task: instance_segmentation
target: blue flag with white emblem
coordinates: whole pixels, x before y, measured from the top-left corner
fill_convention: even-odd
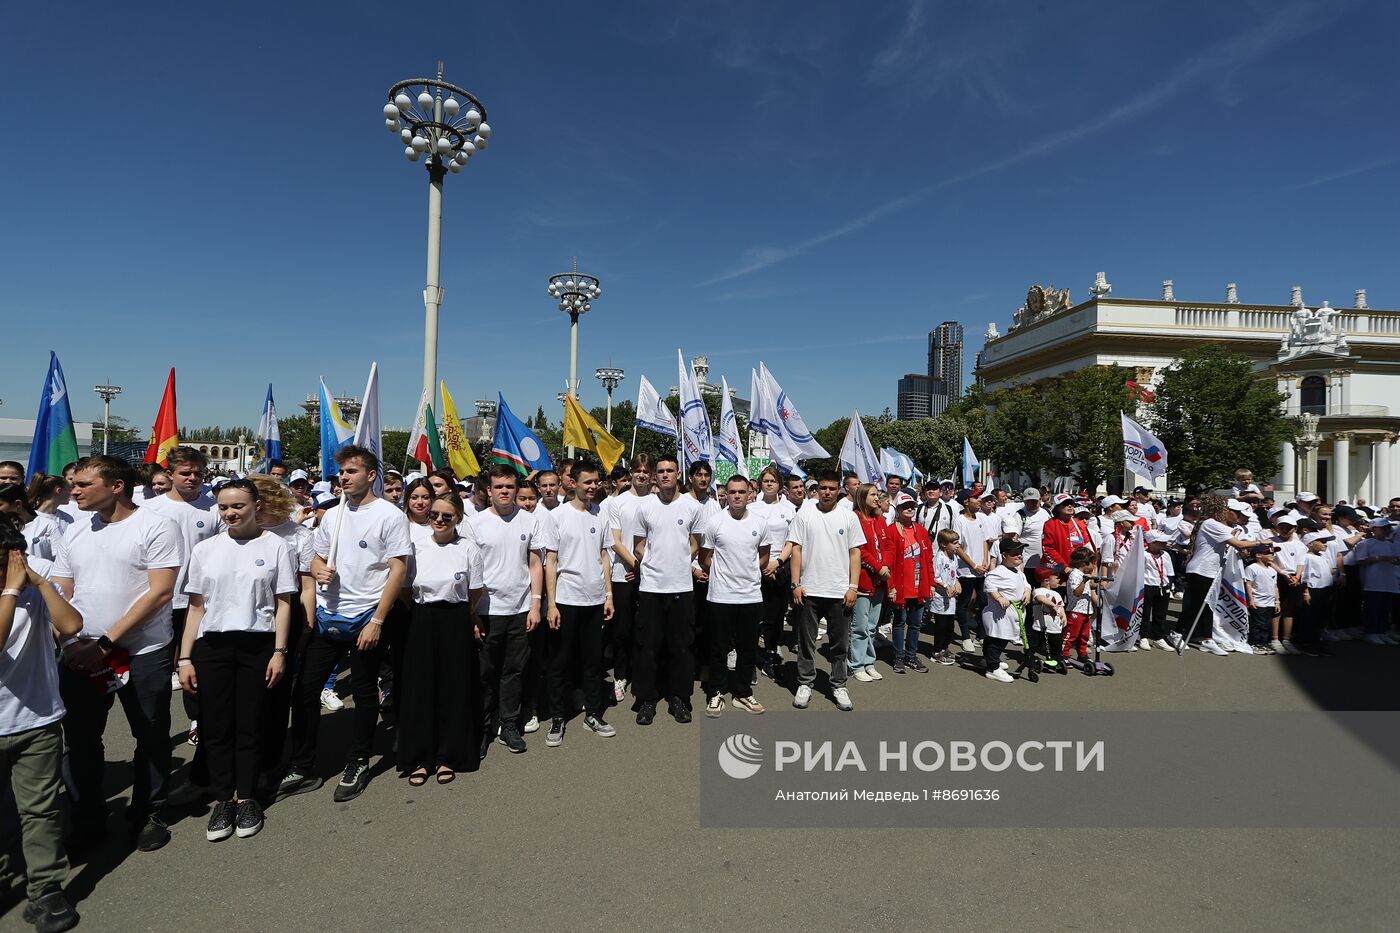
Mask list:
[[[552,461],[537,435],[511,412],[502,394],[498,393],[498,405],[496,417],[495,433],[491,455],[491,462],[508,464],[523,475],[533,470],[546,470],[553,469]]]

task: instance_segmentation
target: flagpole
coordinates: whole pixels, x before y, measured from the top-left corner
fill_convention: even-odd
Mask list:
[[[632,437],[631,448],[629,455],[629,462],[635,455],[635,447],[637,435],[637,426],[634,420],[634,425]]]

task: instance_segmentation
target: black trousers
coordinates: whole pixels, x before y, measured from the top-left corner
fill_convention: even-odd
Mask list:
[[[954,628],[955,614],[942,614],[934,613],[933,618],[934,622],[932,631],[933,639],[933,649],[935,653],[947,650],[951,646]],[[973,578],[959,578],[965,581]]]
[[[631,582],[613,580],[612,586],[614,605],[614,614],[610,632],[613,657],[613,671],[616,678],[626,680],[631,678],[631,667],[632,645],[635,623],[637,591],[638,584],[635,580]]]
[[[171,658],[172,670],[175,670],[177,659],[183,640],[183,634],[188,611],[188,607],[172,609],[172,617],[173,639],[169,650]],[[192,695],[182,690],[180,694],[182,699],[182,706],[186,716],[192,721],[199,720],[199,695]]]
[[[402,646],[402,663],[398,679],[397,767],[406,774],[420,767],[431,769],[442,765],[455,771],[475,771],[479,768],[482,720],[479,712],[482,707],[479,649],[474,633],[471,613],[466,603],[434,602],[414,605],[398,632]]]
[[[1167,617],[1170,598],[1170,588],[1166,586],[1145,586],[1141,632],[1141,638],[1164,639],[1171,627]]]
[[[201,636],[194,644],[191,655],[196,674],[200,707],[200,748],[207,770],[209,788],[216,800],[253,799],[256,793],[260,768],[261,734],[263,707],[267,699],[266,673],[275,643],[275,634],[268,632],[213,632]]]
[[[1189,633],[1199,611],[1200,620],[1192,637],[1197,641],[1213,637],[1213,614],[1205,604],[1207,596],[1215,578],[1188,572],[1185,577],[1183,608],[1176,621],[1176,631],[1184,637]]]
[[[530,652],[526,628],[527,612],[511,615],[490,615],[480,618],[484,631],[484,645],[480,655],[480,665],[483,701],[483,711],[488,735],[493,733],[496,726],[519,726],[524,675]]]
[[[958,576],[961,587],[960,593],[956,598],[956,613],[961,638],[965,640],[977,634],[981,627],[981,615],[985,605],[985,576]]]
[[[762,604],[723,604],[710,602],[708,608],[709,637],[707,675],[704,687],[707,696],[715,696],[727,692],[736,698],[752,696],[752,678],[757,659],[759,627],[762,614]],[[737,663],[734,671],[728,671],[727,656],[731,646],[736,650]]]
[[[271,780],[279,777],[285,761],[289,719],[300,662],[300,648],[307,636],[305,611],[299,599],[293,593],[287,645],[288,649],[283,678],[266,692],[262,705],[262,722],[259,728],[260,742],[260,767],[263,774]],[[196,759],[202,758],[197,750]],[[308,580],[305,585],[312,585]]]
[[[67,711],[63,726],[71,775],[78,798],[75,817],[80,829],[104,827],[108,816],[104,787],[105,753],[103,741],[108,715],[115,701],[119,700],[136,744],[133,760],[133,786],[129,812],[132,822],[140,826],[148,816],[159,815],[166,801],[172,762],[170,738],[170,685],[171,669],[169,652],[163,648],[130,658],[129,681],[115,692],[101,695],[94,688],[92,677],[60,665],[60,692]]]
[[[585,711],[601,718],[606,708],[604,697],[603,652],[608,633],[603,616],[603,605],[573,606],[559,603],[560,624],[558,629],[547,628],[549,652],[548,678],[549,716],[568,719],[575,711],[573,694],[576,687],[582,689]]]
[[[694,604],[693,645],[705,646],[709,644],[708,629],[709,622],[708,581],[693,581]],[[705,651],[697,650],[692,652],[695,668],[692,681],[701,679],[703,667],[706,661]]]
[[[664,594],[639,592],[637,602],[637,622],[634,632],[632,665],[634,695],[643,702],[654,702],[660,699],[662,687],[668,696],[679,697],[688,702],[693,688],[694,660],[694,596],[690,590],[679,593]]]
[[[762,613],[762,635],[764,647],[768,654],[774,655],[784,639],[784,626],[787,613],[791,605],[792,591],[789,566],[784,562],[776,570],[772,579],[765,575],[761,579]]]
[[[370,651],[360,651],[354,642],[333,641],[313,630],[307,642],[292,715],[292,769],[304,774],[314,769],[321,715],[320,696],[331,669],[348,656],[354,701],[351,758],[362,760],[370,758],[379,712],[378,675],[384,649],[378,644]]]
[[[542,616],[540,624],[527,634],[528,653],[522,678],[520,718],[525,721],[533,717],[546,718],[550,715],[548,677],[550,644],[547,624]]]
[[[1312,647],[1320,646],[1322,633],[1333,615],[1334,587],[1312,588],[1308,593],[1309,602],[1302,603],[1300,616],[1295,622],[1292,640],[1304,645]]]

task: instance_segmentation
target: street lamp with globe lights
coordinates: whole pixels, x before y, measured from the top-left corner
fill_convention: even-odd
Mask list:
[[[625,378],[625,373],[623,369],[610,366],[599,368],[595,371],[595,376],[603,385],[607,393],[606,428],[609,433],[611,432],[612,395],[614,390]]]
[[[94,386],[94,390],[104,401],[103,455],[107,455],[109,448],[110,422],[110,403],[122,392],[122,387],[110,384]]]
[[[550,276],[547,292],[559,301],[558,308],[569,315],[571,323],[570,346],[570,371],[566,395],[572,395],[577,401],[578,385],[577,372],[578,326],[579,317],[591,309],[591,302],[601,295],[600,281],[597,277],[577,272],[577,257],[573,257],[573,271]],[[574,455],[574,448],[570,446],[567,453],[571,459]]]
[[[405,146],[404,155],[411,163],[425,157],[430,186],[428,221],[427,276],[423,295],[425,306],[424,389],[435,396],[437,356],[438,318],[443,291],[439,284],[442,205],[442,181],[448,171],[458,174],[476,153],[487,148],[492,129],[486,121],[486,108],[472,93],[443,80],[443,64],[439,61],[436,78],[416,78],[398,82],[391,87],[383,111],[386,130],[398,135]]]

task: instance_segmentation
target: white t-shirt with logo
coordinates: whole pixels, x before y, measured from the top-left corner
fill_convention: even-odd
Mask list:
[[[770,561],[776,561],[787,540],[789,528],[798,510],[788,499],[781,497],[773,504],[762,504],[761,514],[765,522],[765,531],[764,542],[770,546]]]
[[[481,554],[475,542],[467,536],[460,534],[447,544],[439,544],[430,536],[426,538],[418,537],[413,542],[413,553],[410,560],[409,579],[413,601],[419,604],[438,602],[468,603],[470,590],[483,588]]]
[[[735,519],[731,511],[726,509],[709,518],[704,528],[701,546],[712,552],[707,600],[712,603],[731,605],[748,605],[762,602],[759,550],[767,541],[767,523],[763,515],[746,509],[743,519]]]
[[[56,558],[57,542],[64,534],[68,523],[59,519],[55,515],[44,513],[36,513],[35,518],[25,525],[22,532],[27,548],[27,554],[31,557],[51,562]]]
[[[335,564],[336,577],[328,587],[317,589],[317,607],[327,612],[348,617],[356,617],[377,607],[389,579],[391,558],[408,558],[412,549],[407,518],[391,503],[377,497],[356,508],[343,501],[327,511],[315,532],[314,552],[329,564],[329,554],[339,511],[344,510]]]
[[[699,535],[703,529],[704,515],[701,505],[690,495],[677,495],[668,503],[653,495],[637,510],[635,518],[635,535],[646,540],[640,570],[639,591],[658,594],[674,594],[694,591],[691,570],[692,553],[691,548],[692,535]]]
[[[57,665],[49,613],[40,593],[34,586],[25,586],[17,600],[9,637],[0,651],[0,735],[9,736],[49,725],[62,719],[66,712],[60,696]],[[47,559],[31,556],[28,560],[29,567],[46,581],[52,577],[53,565]]]
[[[553,527],[553,533],[550,550],[556,551],[555,602],[571,606],[598,606],[606,599],[602,554],[611,550],[612,540],[607,521],[598,505],[593,505],[582,511],[569,502],[550,514]]]
[[[1249,584],[1252,592],[1252,597],[1257,607],[1264,608],[1271,608],[1277,606],[1278,575],[1275,568],[1258,563],[1252,563],[1244,568],[1245,581]]]
[[[952,591],[963,562],[958,557],[945,554],[941,547],[934,550],[932,562],[933,582],[931,589],[931,609],[934,614],[945,615],[954,613],[956,609],[956,599]]]
[[[286,543],[299,574],[310,574],[312,561],[315,556],[313,531],[289,519],[288,521],[267,530],[282,538]]]
[[[607,501],[605,515],[608,521],[610,539],[615,531],[618,537],[611,544],[619,538],[624,547],[631,551],[636,530],[636,515],[639,508],[647,501],[655,497],[651,494],[640,496],[629,490],[618,496],[613,497]],[[612,578],[614,582],[624,582],[628,567],[614,552],[612,567]]]
[[[789,529],[788,540],[801,548],[800,584],[807,595],[825,598],[842,598],[850,587],[850,549],[862,547],[867,541],[855,512],[833,509],[827,512],[814,508],[799,510]]]
[[[181,531],[187,560],[197,544],[214,536],[223,530],[223,522],[219,515],[216,496],[205,486],[194,500],[172,499],[168,493],[146,500],[139,506],[144,509],[150,509],[173,521]],[[174,609],[186,608],[188,604],[185,588],[188,568],[187,563],[181,569],[176,582],[175,595],[171,604]]]
[[[542,520],[547,513],[531,513],[517,507],[509,515],[501,516],[493,506],[471,516],[468,525],[469,533],[481,552],[482,580],[485,593],[477,608],[481,615],[513,616],[529,611],[532,601],[529,552],[548,545],[548,529]]]
[[[148,570],[180,568],[184,562],[183,538],[178,525],[143,505],[120,522],[103,522],[97,512],[82,512],[63,537],[53,571],[53,577],[73,579],[73,604],[84,618],[83,637],[95,639],[105,634],[149,588]],[[118,642],[134,656],[165,648],[173,637],[170,602],[159,607],[146,623],[131,630]]]
[[[298,591],[296,562],[285,539],[269,531],[263,531],[257,538],[236,539],[225,533],[195,544],[186,567],[185,593],[203,596],[205,613],[200,623],[199,634],[234,632],[271,633],[275,631],[276,597]]]
[[[1033,625],[1035,629],[1048,633],[1057,633],[1063,631],[1063,625],[1059,611],[1063,609],[1064,600],[1059,592],[1042,587],[1034,589],[1033,594],[1034,611],[1033,616]],[[1046,605],[1042,600],[1047,600],[1050,604]]]

